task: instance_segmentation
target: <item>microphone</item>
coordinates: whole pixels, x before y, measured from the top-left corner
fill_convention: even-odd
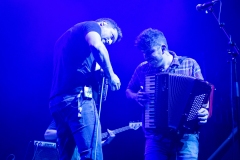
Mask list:
[[[212,0],[214,1],[203,3],[204,4],[199,4],[196,6],[196,10],[199,11],[201,11],[213,6],[215,3],[219,1],[220,0]]]

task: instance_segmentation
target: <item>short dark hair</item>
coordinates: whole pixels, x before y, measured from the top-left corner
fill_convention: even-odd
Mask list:
[[[157,46],[161,47],[163,43],[166,47],[167,50],[168,48],[167,41],[163,33],[160,31],[156,29],[148,28],[141,32],[138,37],[137,37],[135,42],[135,46],[142,51],[145,52],[149,51],[153,47]]]
[[[122,39],[123,35],[122,37],[122,33],[121,29],[120,29],[115,21],[109,18],[100,18],[94,21],[98,22],[107,21],[111,26],[112,28],[117,30],[118,34],[118,38],[117,38],[116,42],[118,42]]]

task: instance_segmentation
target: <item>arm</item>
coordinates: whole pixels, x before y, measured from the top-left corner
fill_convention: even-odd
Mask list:
[[[141,88],[138,92],[134,92],[130,89],[128,89],[130,88],[126,89],[126,96],[127,98],[135,100],[139,105],[143,107],[145,103],[149,100],[149,97],[147,93],[142,91],[142,90]],[[142,86],[140,87],[142,88]]]
[[[47,129],[45,132],[44,136],[45,140],[56,140],[57,138],[57,130],[51,129]]]
[[[197,122],[201,125],[207,123],[207,121],[209,114],[208,110],[209,106],[209,101],[208,103],[203,105],[202,107],[198,112],[198,118],[199,122]],[[196,61],[192,61],[194,62],[193,69],[194,77],[198,78],[203,80],[204,79],[202,75],[200,67]]]
[[[135,70],[128,84],[126,91],[126,97],[129,99],[131,99],[137,102],[140,106],[144,106],[144,105],[149,99],[148,93],[144,92],[143,84],[144,86],[144,78],[145,76],[142,71],[144,69],[140,68],[143,66],[142,63],[135,69]]]
[[[118,77],[114,72],[111,64],[108,52],[104,44],[102,43],[100,35],[96,32],[92,31],[86,34],[85,38],[89,45],[95,59],[100,66],[101,66],[105,73],[107,78],[110,80],[109,83],[111,90],[119,90],[120,88],[120,81]]]
[[[130,99],[132,99],[136,101],[137,101],[137,93],[134,92],[130,89],[126,89],[126,97]]]

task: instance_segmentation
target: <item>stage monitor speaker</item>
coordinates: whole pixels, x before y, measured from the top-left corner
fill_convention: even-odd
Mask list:
[[[34,152],[32,160],[58,160],[59,158],[59,154],[58,152],[56,143],[43,141],[34,141]]]

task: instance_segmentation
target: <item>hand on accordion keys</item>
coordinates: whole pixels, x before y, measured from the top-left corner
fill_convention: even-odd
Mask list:
[[[138,104],[143,107],[149,99],[149,94],[143,91],[143,87],[141,85],[141,89],[136,93],[135,99]]]
[[[208,110],[209,102],[208,104],[204,104],[202,108],[198,111],[198,118],[199,122],[197,123],[201,124],[199,125],[207,123],[207,121],[209,114]]]

